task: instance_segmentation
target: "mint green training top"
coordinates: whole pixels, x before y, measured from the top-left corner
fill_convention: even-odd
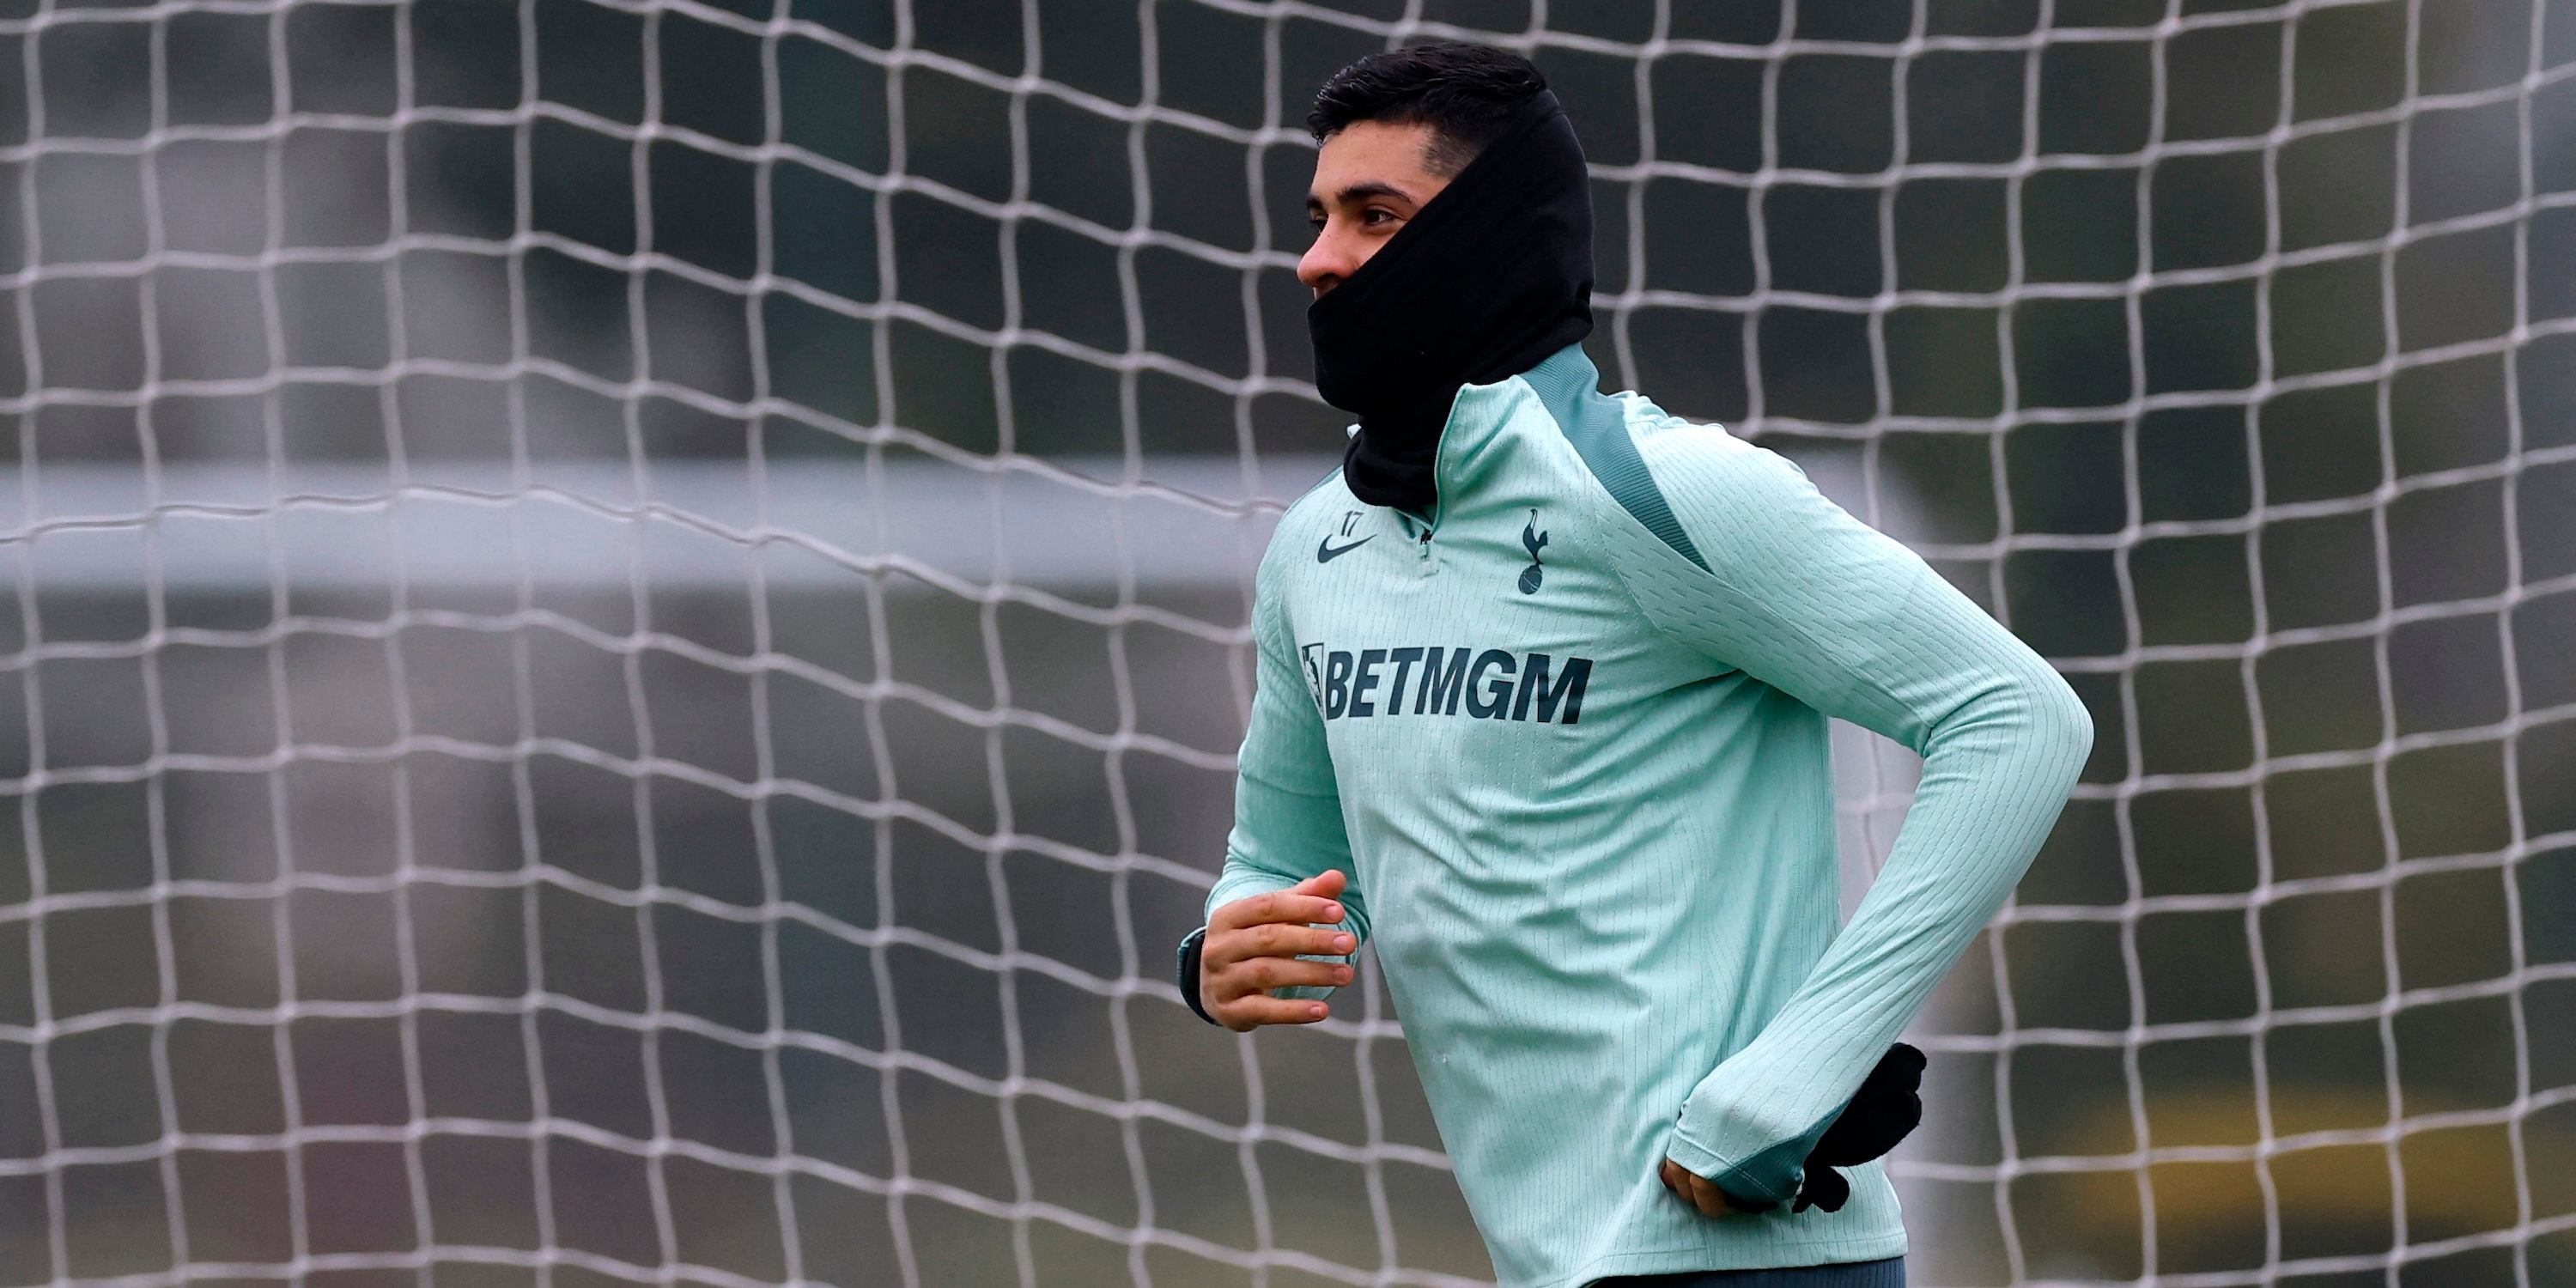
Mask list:
[[[1558,1288],[1616,1274],[1809,1265],[1899,1256],[1906,1241],[1895,1193],[1878,1163],[1855,1168],[1845,1208],[1705,1218],[1664,1190],[1656,1173],[1666,1156],[1738,1195],[1790,1199],[1807,1151],[2023,873],[2068,796],[2093,736],[2086,712],[2054,670],[1908,551],[1822,497],[1793,463],[1714,426],[1681,422],[1634,393],[1604,396],[1579,345],[1516,377],[1460,391],[1438,449],[1431,521],[1357,501],[1337,472],[1288,509],[1260,565],[1254,613],[1258,674],[1224,869],[1207,907],[1285,887],[1334,866],[1349,873],[1346,926],[1374,946],[1458,1182],[1506,1288]],[[1875,730],[1925,757],[1915,801],[1876,883],[1840,932],[1829,715]]]

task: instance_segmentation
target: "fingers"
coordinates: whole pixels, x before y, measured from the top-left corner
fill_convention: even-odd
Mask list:
[[[1312,962],[1289,958],[1255,958],[1204,977],[1205,1000],[1221,1006],[1241,997],[1262,994],[1278,988],[1291,986],[1336,987],[1348,983],[1352,977],[1352,967],[1338,962]]]
[[[1255,993],[1216,1006],[1210,1011],[1222,1025],[1236,1032],[1244,1032],[1266,1024],[1307,1024],[1322,1020],[1330,1014],[1329,1004],[1320,1001],[1281,999]]]
[[[1310,1023],[1330,1013],[1319,1001],[1271,997],[1270,990],[1291,986],[1337,987],[1352,981],[1354,968],[1341,962],[1319,962],[1290,958],[1261,957],[1202,975],[1202,1002],[1212,1016],[1226,1026],[1240,1032],[1267,1023]]]
[[[1354,970],[1343,962],[1307,958],[1345,956],[1357,951],[1356,936],[1336,928],[1347,916],[1340,898],[1348,883],[1347,873],[1329,869],[1288,889],[1234,900],[1213,911],[1201,950],[1201,1001],[1220,1024],[1239,1032],[1266,1024],[1305,1024],[1328,1017],[1330,1006],[1317,1000],[1272,998],[1270,990],[1291,986],[1336,987],[1351,982]]]
[[[1210,964],[1220,967],[1251,958],[1346,955],[1356,951],[1356,939],[1350,933],[1298,923],[1267,923],[1249,927],[1212,931],[1202,950],[1203,970]]]
[[[1337,987],[1350,981],[1354,970],[1350,965],[1336,961],[1313,961],[1290,957],[1257,957],[1237,963],[1224,973],[1224,982],[1237,992],[1265,991],[1288,986]]]
[[[1684,1177],[1690,1189],[1690,1200],[1702,1215],[1713,1218],[1725,1217],[1732,1214],[1734,1210],[1722,1191],[1710,1181],[1695,1174],[1685,1172]]]
[[[1319,923],[1333,926],[1344,920],[1345,910],[1339,901],[1341,874],[1335,869],[1289,890],[1251,896],[1228,903],[1215,910],[1209,921],[1211,931],[1270,923]],[[1331,895],[1303,892],[1330,879]]]
[[[1731,1215],[1735,1210],[1718,1187],[1712,1182],[1688,1171],[1670,1159],[1665,1159],[1659,1170],[1659,1178],[1667,1190],[1683,1201],[1690,1204],[1703,1216],[1715,1218]]]

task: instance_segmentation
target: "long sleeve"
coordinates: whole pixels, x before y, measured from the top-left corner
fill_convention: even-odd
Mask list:
[[[1223,871],[1205,903],[1204,914],[1240,898],[1288,888],[1332,868],[1340,868],[1350,880],[1341,899],[1347,913],[1343,927],[1365,944],[1369,923],[1354,867],[1323,723],[1298,662],[1269,558],[1265,560],[1256,585],[1253,632],[1256,657],[1256,692],[1238,762],[1234,823],[1228,837]],[[1275,989],[1278,997],[1327,997],[1333,990],[1322,986]]]
[[[1886,864],[1854,915],[1783,1007],[1751,1040],[1700,1080],[1680,1110],[1668,1156],[1736,1194],[1783,1200],[1795,1193],[1804,1155],[2018,881],[2056,820],[2091,745],[2091,720],[2068,686],[2048,665],[1904,547],[1864,525],[1817,492],[1791,462],[1713,429],[1675,429],[1639,437],[1640,450],[1704,568],[1681,557],[1627,575],[1639,604],[1677,639],[1816,709],[1895,739],[1924,757],[1920,786]]]

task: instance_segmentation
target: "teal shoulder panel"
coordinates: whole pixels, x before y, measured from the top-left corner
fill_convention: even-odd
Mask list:
[[[1523,376],[1592,473],[1616,501],[1653,534],[1704,571],[1709,567],[1673,514],[1628,431],[1622,406],[1598,392],[1598,373],[1578,343],[1561,349]]]

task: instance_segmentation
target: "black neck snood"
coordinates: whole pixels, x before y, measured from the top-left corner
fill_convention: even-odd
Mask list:
[[[1344,478],[1359,500],[1428,514],[1435,500],[1433,465],[1442,431],[1461,385],[1493,383],[1528,369],[1591,331],[1592,221],[1585,157],[1553,94],[1543,90],[1518,113],[1508,127],[1357,271],[1309,307],[1319,391],[1329,404],[1358,415],[1360,426],[1345,454]]]

